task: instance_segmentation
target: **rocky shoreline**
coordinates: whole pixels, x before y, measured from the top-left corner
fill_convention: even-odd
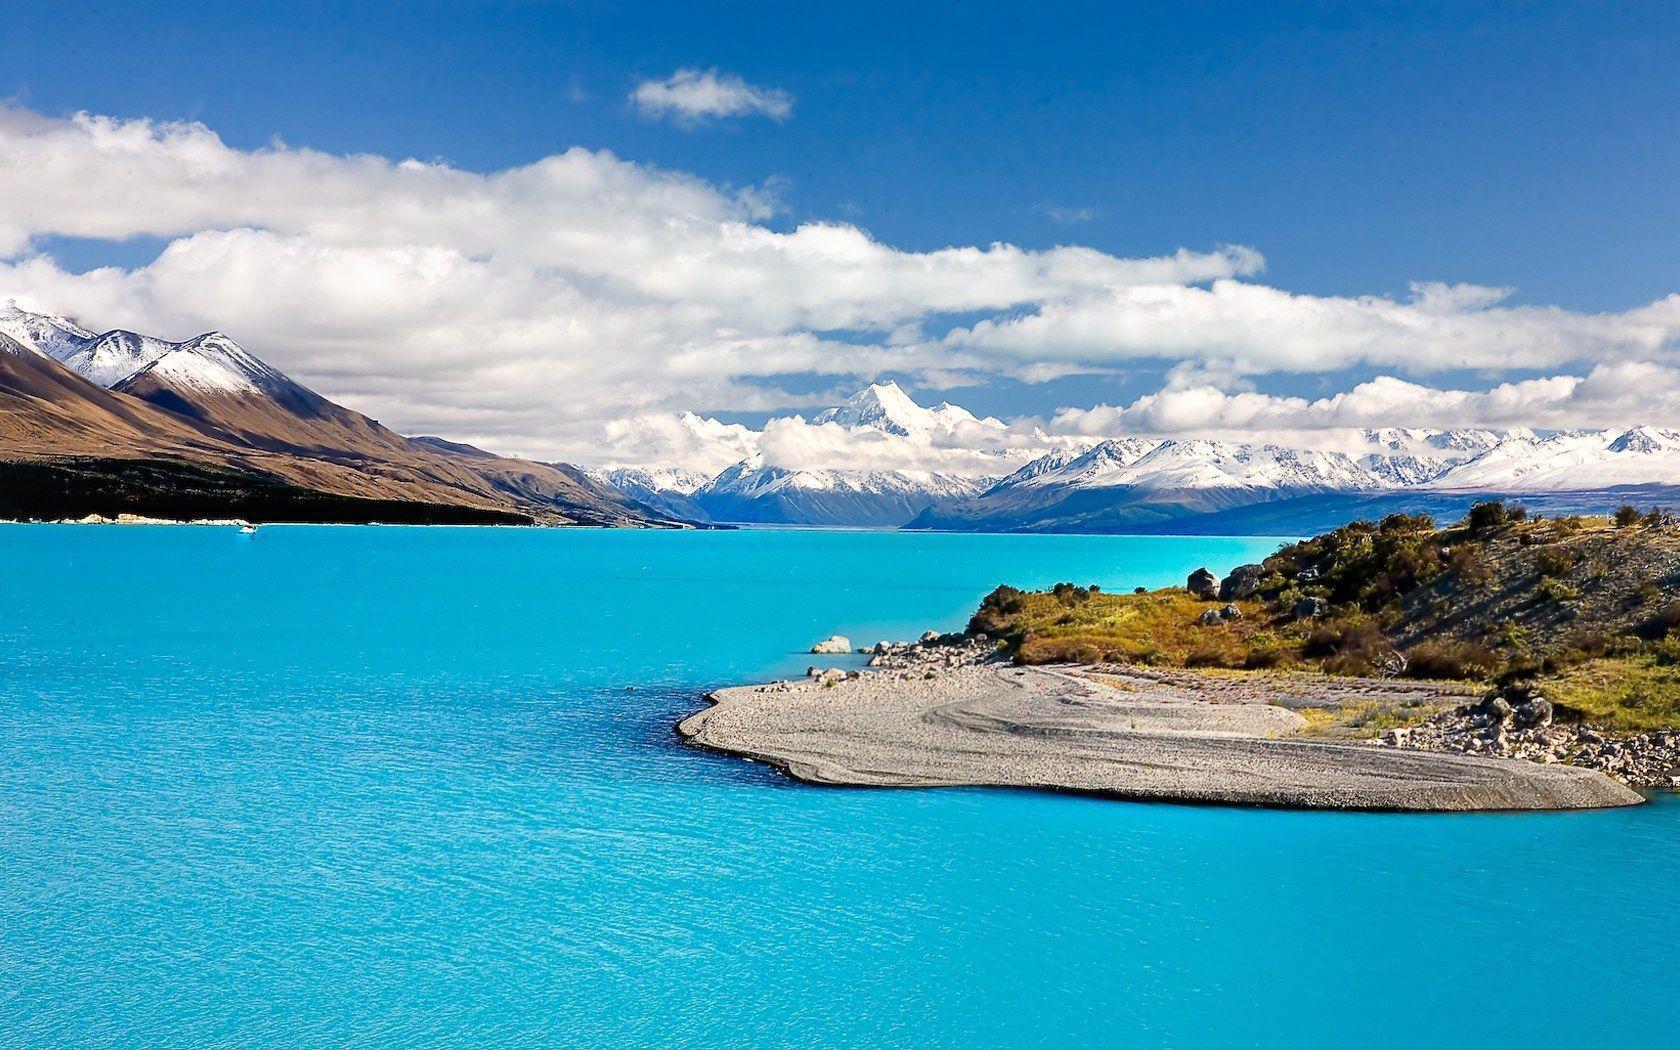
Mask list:
[[[1563,724],[1553,722],[1551,705],[1542,699],[1513,707],[1506,701],[1496,698],[1446,711],[1414,726],[1390,729],[1376,740],[1377,745],[1437,752],[1512,758],[1544,764],[1562,763],[1602,772],[1632,787],[1646,789],[1680,789],[1680,733],[1669,731],[1614,736],[1587,723]]]
[[[681,721],[677,731],[698,747],[766,762],[812,783],[888,786],[1007,786],[1088,792],[1129,799],[1308,808],[1419,811],[1576,809],[1638,804],[1642,797],[1598,771],[1578,766],[1312,736],[1302,709],[1364,702],[1375,694],[1449,710],[1462,705],[1463,692],[1426,683],[1265,675],[1231,678],[1136,668],[1023,668],[1008,664],[994,642],[979,636],[929,634],[917,642],[882,643],[865,649],[871,667],[860,671],[813,667],[805,679],[720,690],[708,697],[713,705]]]

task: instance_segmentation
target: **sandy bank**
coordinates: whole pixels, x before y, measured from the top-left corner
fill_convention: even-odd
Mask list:
[[[1081,676],[1053,670],[986,664],[954,669],[928,679],[874,672],[830,685],[808,682],[725,689],[712,695],[713,705],[681,722],[679,732],[698,746],[769,762],[799,779],[815,783],[886,786],[1005,786],[1094,792],[1132,799],[1310,808],[1435,811],[1577,809],[1637,804],[1642,797],[1600,773],[1569,766],[1385,748],[1295,737],[1304,722],[1289,708],[1325,703],[1323,696],[1306,697],[1298,685],[1253,679],[1238,687],[1199,689],[1181,676]],[[1430,690],[1422,684],[1369,683],[1330,687],[1350,699],[1366,689]],[[1462,696],[1441,694],[1442,704],[1461,702]]]

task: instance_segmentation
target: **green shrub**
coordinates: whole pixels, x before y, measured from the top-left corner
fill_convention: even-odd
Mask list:
[[[1558,577],[1564,575],[1577,563],[1578,555],[1571,549],[1561,546],[1556,546],[1542,551],[1537,558],[1538,572],[1543,577]]]
[[[1634,632],[1638,637],[1649,640],[1660,640],[1666,638],[1675,627],[1680,626],[1680,601],[1668,601],[1635,627]]]
[[[1425,641],[1411,648],[1406,654],[1407,665],[1405,673],[1408,677],[1426,679],[1481,679],[1490,677],[1503,661],[1492,648],[1478,643],[1449,641]]]
[[[1527,516],[1527,509],[1520,504],[1509,504],[1498,500],[1475,503],[1470,509],[1465,520],[1466,525],[1474,534],[1483,535],[1498,531],[1513,523],[1524,520]]]

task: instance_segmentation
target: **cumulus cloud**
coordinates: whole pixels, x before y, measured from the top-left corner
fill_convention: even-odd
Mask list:
[[[708,121],[740,116],[761,115],[777,121],[784,121],[791,115],[794,97],[785,90],[755,86],[734,75],[721,73],[715,69],[681,69],[662,80],[649,80],[638,83],[629,96],[638,113],[651,119],[670,119],[680,125],[691,126]]]
[[[1239,434],[1287,443],[1314,444],[1313,432],[1386,427],[1431,428],[1476,427],[1496,429],[1612,427],[1643,423],[1680,427],[1680,368],[1649,362],[1621,362],[1598,365],[1584,375],[1561,375],[1501,383],[1484,390],[1443,389],[1384,375],[1333,395],[1314,399],[1222,390],[1214,386],[1167,388],[1124,405],[1059,409],[1046,428],[1055,434],[1106,437],[1124,433],[1213,436]]]
[[[983,367],[964,355],[892,340],[890,334],[952,313],[1005,310],[1122,283],[1197,280],[1252,272],[1261,262],[1250,250],[1182,251],[1152,259],[1122,259],[1080,247],[1030,251],[1003,244],[904,253],[850,225],[811,222],[782,233],[763,224],[771,208],[760,189],[742,191],[576,148],[520,167],[478,175],[438,162],[333,155],[276,144],[257,150],[234,150],[203,125],[78,115],[63,119],[0,107],[0,259],[0,293],[36,308],[78,315],[93,328],[129,327],[177,338],[218,327],[325,393],[404,429],[446,433],[522,454],[590,460],[600,420],[689,407],[779,407],[800,403],[776,388],[779,376],[820,374],[857,379],[891,369]],[[71,273],[29,246],[52,235],[103,239],[164,237],[168,246],[146,265]]]
[[[1017,316],[987,319],[949,333],[942,342],[952,349],[987,356],[1037,362],[1058,361],[1194,360],[1209,368],[1236,375],[1324,371],[1363,365],[1427,372],[1467,367],[1495,369],[1553,367],[1582,360],[1671,358],[1680,332],[1680,295],[1672,294],[1644,307],[1620,313],[1582,314],[1557,308],[1502,305],[1510,290],[1476,286],[1416,285],[1410,298],[1309,296],[1233,279],[1216,279],[1206,286],[1164,283],[1112,288],[1055,300]]]
[[[601,424],[682,412],[772,412],[811,404],[812,376],[839,390],[887,373],[917,376],[925,387],[988,381],[1002,375],[1033,383],[1138,366],[1173,370],[1167,396],[1208,388],[1235,399],[1247,377],[1364,366],[1413,377],[1446,369],[1551,368],[1587,379],[1591,365],[1670,368],[1680,327],[1680,295],[1616,314],[1511,304],[1508,289],[1420,283],[1406,298],[1305,296],[1255,283],[1265,259],[1244,245],[1127,259],[1077,245],[1035,251],[1004,243],[900,251],[851,224],[814,221],[777,229],[777,182],[733,188],[578,147],[520,166],[480,174],[439,161],[333,155],[278,143],[236,150],[200,123],[46,115],[0,106],[0,299],[77,317],[91,328],[127,327],[179,339],[217,327],[321,392],[407,432],[433,432],[524,455],[598,462],[611,456]],[[48,238],[161,238],[167,246],[142,265],[72,272],[38,247]],[[1167,401],[1131,415],[1170,416]],[[736,452],[761,441],[736,435]]]
[[[652,413],[625,419],[609,420],[602,428],[601,445],[612,465],[653,466],[677,466],[713,475],[734,464],[758,454],[761,434],[741,424],[728,424],[689,412],[677,413]]]

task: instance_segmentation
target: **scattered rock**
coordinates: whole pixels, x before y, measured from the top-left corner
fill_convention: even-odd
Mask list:
[[[1203,567],[1198,569],[1188,577],[1186,586],[1190,593],[1198,598],[1211,599],[1218,597],[1219,581],[1207,568]]]
[[[1225,621],[1221,614],[1221,610],[1211,609],[1207,609],[1197,617],[1196,623],[1201,626],[1215,626],[1222,625]]]
[[[1513,712],[1514,724],[1521,728],[1549,726],[1553,719],[1553,705],[1543,697],[1534,697],[1516,707]]]
[[[1239,607],[1234,604],[1227,604],[1219,610],[1220,615],[1223,619],[1228,621],[1242,618],[1243,614]]]
[[[850,653],[852,649],[851,641],[847,638],[836,634],[814,645],[809,651],[813,654],[820,654],[829,655]]]
[[[1329,611],[1329,603],[1326,598],[1309,596],[1299,599],[1292,610],[1295,619],[1321,618],[1327,615]]]
[[[1261,564],[1245,564],[1235,568],[1221,581],[1217,595],[1220,600],[1229,601],[1245,599],[1254,595],[1268,574]]]
[[[1430,751],[1484,755],[1520,759],[1547,765],[1565,763],[1601,771],[1635,788],[1680,787],[1680,734],[1661,731],[1615,738],[1587,724],[1557,724],[1544,717],[1552,713],[1550,701],[1532,695],[1513,711],[1509,702],[1499,696],[1471,705],[1444,712],[1398,734],[1392,731],[1380,737],[1377,744]],[[1513,718],[1516,726],[1507,730],[1507,718]]]

